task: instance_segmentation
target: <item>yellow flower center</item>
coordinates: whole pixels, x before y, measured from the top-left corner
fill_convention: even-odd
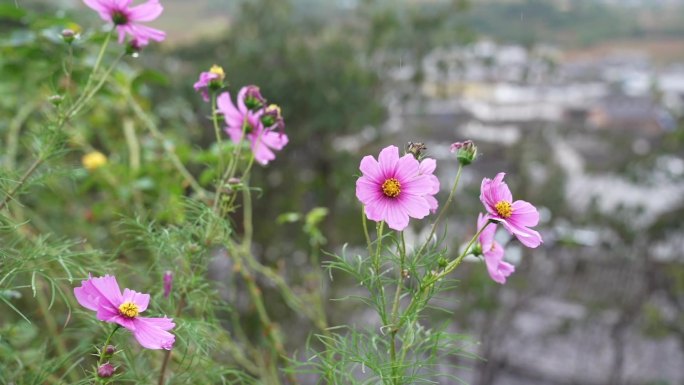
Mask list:
[[[137,305],[129,301],[125,302],[119,306],[119,311],[121,315],[128,318],[132,318],[136,317],[139,313],[139,309]]]
[[[497,203],[496,202],[495,208],[497,212],[502,218],[506,219],[512,216],[513,210],[510,202],[505,201],[501,201]]]
[[[398,180],[394,178],[388,178],[382,185],[382,189],[385,196],[393,198],[396,197],[400,194],[401,190],[401,186]]]

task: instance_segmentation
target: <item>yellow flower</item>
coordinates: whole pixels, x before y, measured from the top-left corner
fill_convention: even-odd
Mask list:
[[[82,163],[83,167],[87,169],[88,171],[92,171],[97,169],[107,164],[107,157],[102,153],[97,151],[93,151],[86,154],[82,157]]]

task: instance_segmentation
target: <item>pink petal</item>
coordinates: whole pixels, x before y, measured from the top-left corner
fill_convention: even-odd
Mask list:
[[[100,299],[101,295],[94,287],[90,281],[90,279],[82,281],[82,282],[80,287],[74,288],[74,294],[79,304],[84,307],[90,310],[94,311],[98,311],[98,303]]]
[[[150,27],[138,24],[129,24],[127,31],[134,39],[138,39],[139,41],[145,43],[142,45],[146,45],[149,40],[153,40],[159,42],[163,41],[166,37],[166,32]]]
[[[148,349],[163,349],[170,350],[175,342],[175,336],[167,331],[173,328],[175,325],[171,319],[167,318],[155,318],[137,317],[135,320],[135,329],[132,333],[141,346]]]
[[[501,222],[506,230],[517,238],[521,243],[527,247],[532,248],[536,248],[542,243],[542,239],[540,235],[537,231],[524,227],[516,225],[507,221],[501,221]]]
[[[107,21],[111,21],[111,17],[114,9],[113,10],[112,4],[107,1],[99,0],[83,0],[86,5],[97,12],[103,20]]]
[[[409,216],[399,205],[395,204],[387,204],[387,214],[385,220],[390,228],[398,231],[402,231],[408,226],[409,222]]]
[[[254,154],[255,160],[262,165],[267,165],[270,161],[275,159],[275,154],[263,143],[259,141],[253,140],[251,144],[252,151]]]
[[[419,173],[422,174],[433,174],[436,168],[436,160],[431,158],[425,158],[420,162],[419,169]]]
[[[150,299],[150,295],[137,292],[126,288],[123,293],[123,302],[131,302],[135,304],[138,308],[138,312],[144,312],[147,308],[149,304]]]
[[[513,212],[511,217],[506,220],[519,226],[523,226],[530,227],[536,226],[539,222],[539,214],[537,209],[533,205],[528,202],[522,200],[518,200],[512,203],[512,208]]]
[[[378,162],[384,179],[395,177],[396,165],[399,159],[399,152],[397,146],[389,146],[380,151]]]
[[[380,167],[378,163],[373,156],[367,155],[362,158],[360,165],[360,169],[364,176],[365,176],[371,180],[379,183],[383,183],[383,178],[382,173]]]
[[[363,176],[357,179],[356,186],[356,196],[365,206],[377,200],[378,199],[382,198],[382,193],[378,184],[366,176]]]
[[[400,179],[401,186],[401,190],[400,197],[404,195],[414,195],[421,196],[429,194],[433,191],[433,182],[429,175],[420,175],[416,174],[413,178],[406,180]]]
[[[91,278],[89,281],[101,296],[99,303],[100,306],[107,304],[115,308],[117,308],[124,301],[117,281],[114,276],[106,275],[102,277]]]
[[[405,213],[409,216],[417,219],[421,219],[430,214],[430,206],[424,197],[405,194],[403,194],[396,200],[401,211]]]
[[[423,198],[425,199],[429,206],[431,214],[432,213],[433,214],[437,211],[438,205],[438,201],[433,196],[429,195],[425,195]]]
[[[417,160],[412,155],[408,154],[400,158],[397,162],[395,170],[395,177],[401,182],[412,179],[419,174],[419,164]]]
[[[263,130],[260,136],[260,141],[267,146],[275,150],[282,150],[289,140],[286,134],[278,132],[269,131]]]
[[[159,17],[163,10],[163,6],[156,0],[150,0],[143,4],[130,8],[128,15],[130,21],[135,21],[146,22],[154,20]]]

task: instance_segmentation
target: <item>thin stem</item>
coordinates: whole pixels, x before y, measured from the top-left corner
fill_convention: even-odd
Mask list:
[[[91,91],[84,95],[86,96],[79,99],[66,114],[67,119],[71,118],[77,115],[80,111],[95,95],[101,88],[107,80],[109,76],[119,62],[125,55],[124,52],[117,57],[113,63],[107,70],[103,76],[97,84],[93,87]]]
[[[392,322],[392,328],[390,334],[390,355],[392,367],[392,373],[393,381],[398,384],[399,379],[397,375],[396,341],[396,336],[399,330],[396,326],[401,295],[403,284],[403,280],[406,252],[406,245],[403,231],[399,232],[401,241],[400,256],[400,261],[398,274],[395,293],[390,317]]]
[[[224,166],[223,147],[222,142],[222,138],[218,121],[218,116],[217,103],[216,92],[212,92],[211,101],[212,120],[215,132],[217,143],[218,148],[219,164],[219,170],[223,170]]]
[[[85,103],[84,99],[88,92],[94,78],[101,64],[104,54],[114,32],[114,27],[107,34],[105,40],[102,45],[99,52],[94,66],[89,76],[85,86],[82,93],[76,101],[71,107],[66,114],[67,118],[75,115],[74,111],[78,108]],[[102,78],[106,79],[107,75]]]
[[[184,165],[172,147],[165,144],[166,140],[165,136],[161,132],[156,125],[143,110],[139,103],[134,99],[129,90],[128,90],[121,86],[121,91],[126,94],[129,104],[138,118],[142,121],[145,126],[155,138],[164,144],[163,147],[177,171],[183,176],[185,180],[193,189],[198,194],[203,198],[209,194],[201,186]]]
[[[432,226],[431,231],[425,242],[416,254],[416,258],[420,258],[422,253],[430,242],[436,231],[436,229],[442,218],[449,207],[452,201],[455,194],[456,189],[459,183],[463,167],[460,163],[459,165],[457,174],[453,185],[447,200],[442,208],[439,213],[437,218]]]
[[[44,157],[37,157],[22,176],[16,185],[10,191],[0,203],[0,211],[6,206],[8,202],[18,191],[28,179],[37,169],[44,161]]]
[[[479,237],[486,227],[491,223],[491,219],[481,228],[477,232],[469,242],[464,250],[459,257],[452,261],[445,267],[443,271],[434,276],[428,280],[427,284],[430,285],[447,275],[458,267],[466,256],[470,254],[471,248],[472,246]]]
[[[361,212],[363,228],[366,241],[368,250],[368,255],[371,256],[372,254],[372,249],[371,242],[368,230],[367,221],[365,212],[365,208],[363,205],[361,208]]]

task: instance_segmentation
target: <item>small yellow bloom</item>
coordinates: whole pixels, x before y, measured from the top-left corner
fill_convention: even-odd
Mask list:
[[[221,66],[215,65],[214,65],[210,68],[209,72],[213,74],[215,74],[219,76],[218,80],[223,81],[225,78],[225,74],[224,70]]]
[[[84,155],[82,158],[82,163],[83,167],[87,169],[88,171],[92,171],[97,169],[107,164],[108,158],[102,153],[97,151],[93,151]]]

